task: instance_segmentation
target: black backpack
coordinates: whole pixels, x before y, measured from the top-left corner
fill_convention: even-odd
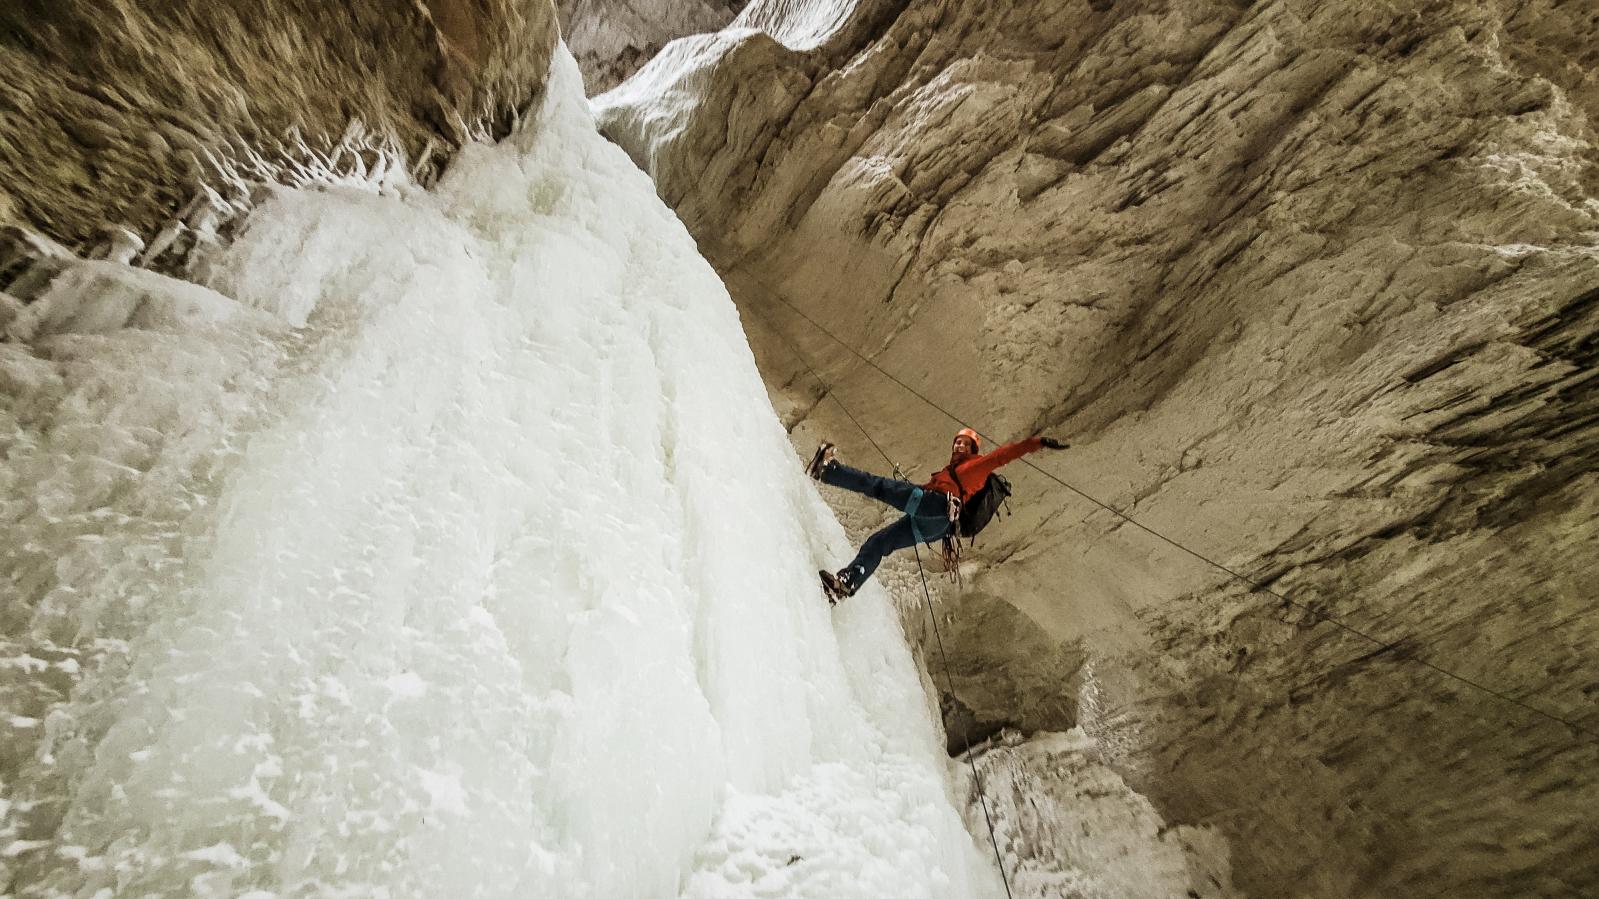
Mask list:
[[[957,536],[970,539],[986,527],[1012,495],[1012,489],[1009,480],[997,473],[989,475],[983,486],[971,498],[961,505]],[[960,484],[952,466],[949,474]]]

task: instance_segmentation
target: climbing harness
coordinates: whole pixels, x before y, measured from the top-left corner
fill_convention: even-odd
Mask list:
[[[903,510],[910,521],[913,537],[918,544],[929,542],[938,537],[925,534],[918,523],[921,505],[928,492],[921,487],[914,487]],[[949,523],[945,531],[946,535],[958,530],[959,526],[961,503],[958,497],[939,491],[931,491],[935,493],[941,493],[945,498],[945,514]],[[949,537],[942,538],[947,541]]]
[[[941,542],[941,559],[946,577],[957,587],[962,584],[962,576],[960,567],[962,556],[961,500],[952,495],[949,511],[950,526]],[[959,492],[964,495],[965,488],[958,475],[955,463],[946,468],[946,472],[955,483]],[[972,430],[965,427],[960,434],[965,435]],[[975,444],[978,440],[974,432],[970,435]]]
[[[962,501],[954,495],[947,495],[949,499],[947,513],[950,523],[941,544],[941,556],[945,574],[953,584],[959,585],[963,582],[960,567],[962,554],[961,537],[961,519]]]
[[[920,487],[914,487],[903,510],[910,522],[913,538],[918,543],[923,542],[923,534],[918,524],[918,515],[922,501],[925,496],[925,491]]]

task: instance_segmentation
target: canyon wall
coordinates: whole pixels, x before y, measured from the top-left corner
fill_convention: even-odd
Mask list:
[[[726,25],[746,4],[748,0],[678,0],[668,3],[651,0],[632,2],[613,2],[609,0],[555,0],[563,35],[577,57],[589,94],[602,93],[617,85],[655,55],[667,42],[678,37],[716,30]]]
[[[19,226],[81,251],[115,253],[132,237],[147,243],[173,218],[191,218],[206,204],[222,217],[247,205],[251,184],[266,180],[304,181],[381,166],[406,166],[427,182],[469,138],[502,136],[540,91],[558,33],[550,0],[358,0],[333,4],[293,0],[251,0],[245,3],[21,0],[0,12],[0,226]],[[143,262],[160,263],[162,253],[178,250],[170,242]]]
[[[597,103],[606,132],[646,168],[733,290],[775,402],[804,451],[826,435],[851,463],[887,471],[890,458],[921,474],[942,464],[958,419],[1001,441],[1043,430],[1074,445],[1012,467],[1017,507],[969,552],[963,585],[940,591],[955,688],[945,699],[953,749],[1009,725],[1030,732],[1083,728],[1107,763],[1174,825],[1212,825],[1228,838],[1238,887],[1253,896],[1581,896],[1598,891],[1599,619],[1599,389],[1599,9],[1590,3],[1046,0],[759,0],[722,32],[677,41]],[[883,519],[840,498],[858,532]],[[884,576],[913,591],[915,572],[903,561]]]

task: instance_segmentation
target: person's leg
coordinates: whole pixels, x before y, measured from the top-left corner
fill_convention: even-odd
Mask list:
[[[821,479],[823,483],[849,490],[882,502],[903,512],[913,492],[917,487],[909,482],[880,477],[840,463],[835,462],[822,470]]]
[[[854,560],[835,575],[823,574],[824,581],[835,577],[839,588],[846,595],[854,594],[875,571],[885,556],[895,551],[910,547],[919,542],[931,543],[942,538],[949,529],[949,521],[945,516],[916,516],[914,526],[912,516],[904,516],[875,532],[863,543]]]
[[[903,516],[875,532],[866,539],[859,549],[856,556],[847,567],[850,571],[848,578],[852,587],[856,589],[875,572],[884,557],[892,552],[913,545],[916,541],[910,517]]]
[[[861,581],[869,578],[887,555],[920,542],[928,543],[942,538],[948,527],[947,518],[928,516],[916,516],[914,528],[911,516],[904,516],[870,535],[862,545],[849,567],[857,569]]]

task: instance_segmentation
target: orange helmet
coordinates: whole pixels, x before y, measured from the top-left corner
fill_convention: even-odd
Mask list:
[[[974,450],[980,450],[981,446],[981,439],[977,432],[971,428],[967,427],[957,432],[954,438],[967,437],[972,441]]]

